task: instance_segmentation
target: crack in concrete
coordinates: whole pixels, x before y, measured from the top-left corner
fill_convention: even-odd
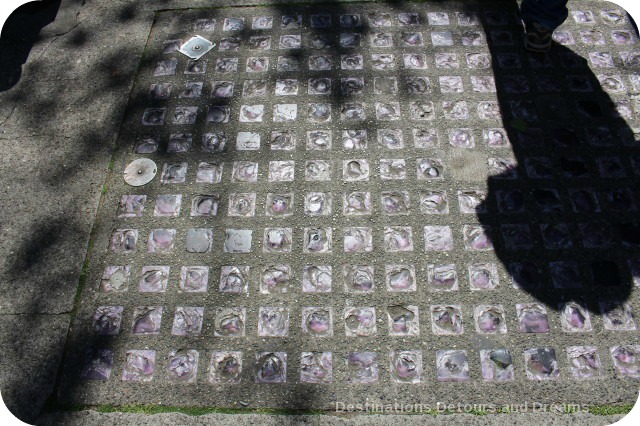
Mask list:
[[[3,126],[9,121],[13,114],[17,106],[18,100],[16,99],[9,114],[0,124],[0,126]]]
[[[83,19],[73,26],[73,27],[66,31],[58,34],[53,34],[49,36],[45,37],[45,39],[49,39],[55,37],[54,41],[63,36],[68,34],[75,29],[84,22],[85,19]],[[76,18],[79,14],[79,12],[77,16],[76,14]]]

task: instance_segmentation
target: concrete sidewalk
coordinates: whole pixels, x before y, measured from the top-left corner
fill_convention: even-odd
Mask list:
[[[506,128],[510,138],[514,120],[488,124],[473,116],[465,124],[440,129],[442,139],[437,149],[419,147],[410,135],[413,127],[409,104],[418,98],[400,95],[405,151],[384,151],[384,142],[376,141],[376,131],[393,127],[384,122],[379,128],[368,118],[372,183],[369,188],[349,183],[349,172],[341,169],[350,154],[339,133],[344,130],[338,116],[344,102],[360,98],[340,97],[340,78],[351,77],[352,71],[336,71],[335,75],[312,75],[312,77],[334,77],[330,101],[334,110],[333,153],[326,158],[333,161],[337,177],[344,174],[346,182],[305,184],[301,163],[317,159],[305,132],[320,128],[311,120],[308,126],[297,120],[293,126],[306,130],[298,136],[298,151],[286,159],[264,150],[272,128],[266,125],[237,125],[237,116],[227,130],[249,130],[262,136],[261,150],[230,148],[223,156],[225,178],[231,178],[233,162],[264,162],[265,159],[296,161],[295,182],[281,184],[267,176],[268,162],[260,164],[258,184],[236,183],[232,185],[224,181],[216,194],[220,194],[220,214],[214,229],[214,254],[206,257],[176,251],[166,262],[173,267],[168,298],[159,293],[148,297],[137,293],[137,278],[132,278],[129,292],[124,295],[100,293],[98,290],[106,266],[118,265],[125,261],[134,263],[132,277],[137,277],[141,266],[161,264],[163,258],[140,254],[122,257],[108,248],[114,229],[136,226],[145,240],[153,229],[176,228],[181,239],[196,222],[153,216],[153,204],[147,206],[144,221],[118,219],[114,210],[122,196],[133,193],[120,180],[125,166],[139,155],[132,152],[136,136],[148,129],[140,125],[146,109],[165,106],[146,100],[149,84],[162,82],[153,73],[159,60],[171,57],[161,53],[164,41],[186,37],[192,30],[191,23],[212,13],[218,20],[214,41],[221,42],[223,18],[241,16],[249,20],[257,15],[284,14],[296,6],[277,7],[278,4],[296,5],[296,1],[268,2],[272,9],[251,9],[240,6],[265,6],[265,2],[217,1],[216,6],[234,6],[232,9],[211,11],[185,10],[210,6],[210,1],[131,2],[61,1],[55,21],[43,28],[32,47],[28,39],[1,48],[17,57],[26,51],[29,55],[17,84],[0,93],[0,137],[6,154],[0,160],[0,187],[5,201],[0,207],[0,227],[4,242],[0,245],[0,341],[5,349],[0,366],[0,387],[6,404],[20,419],[34,423],[47,399],[51,409],[56,410],[56,403],[100,405],[100,404],[163,403],[166,405],[202,405],[216,397],[206,378],[211,356],[209,339],[218,338],[216,306],[228,307],[224,298],[216,293],[220,267],[248,263],[242,255],[224,255],[223,236],[232,228],[254,229],[254,271],[267,266],[278,258],[286,259],[301,280],[304,268],[311,261],[302,253],[303,230],[323,218],[306,218],[303,213],[305,191],[335,192],[333,219],[327,224],[341,232],[333,237],[334,257],[325,257],[325,262],[335,265],[333,295],[303,299],[306,296],[292,287],[287,294],[269,295],[258,290],[257,280],[250,292],[257,297],[238,302],[248,306],[242,320],[249,328],[246,342],[229,346],[215,343],[227,352],[244,348],[248,371],[253,351],[287,351],[292,373],[298,371],[300,350],[335,350],[333,365],[341,382],[345,377],[341,370],[346,351],[380,349],[380,371],[386,374],[371,392],[385,397],[412,397],[415,391],[405,386],[387,393],[389,371],[386,350],[394,346],[397,338],[386,336],[386,304],[413,302],[421,308],[421,338],[401,337],[404,349],[424,350],[424,372],[428,385],[450,392],[451,399],[470,402],[487,396],[503,400],[510,392],[482,383],[479,357],[476,361],[474,351],[495,349],[497,344],[512,348],[517,379],[512,389],[519,396],[559,401],[618,404],[636,402],[638,378],[620,377],[620,367],[608,351],[621,345],[638,348],[638,334],[635,326],[610,328],[608,319],[600,316],[597,301],[604,297],[626,302],[636,312],[639,307],[633,276],[637,273],[630,265],[639,257],[637,246],[629,245],[617,230],[618,240],[612,242],[610,262],[597,267],[621,266],[620,286],[595,293],[586,301],[595,332],[584,334],[566,334],[558,303],[575,297],[571,291],[511,289],[509,262],[518,259],[508,250],[494,254],[475,254],[461,248],[468,241],[458,240],[449,260],[447,253],[435,256],[422,238],[427,222],[462,227],[462,223],[499,229],[503,221],[486,222],[476,211],[483,194],[496,192],[486,169],[487,157],[495,158],[496,148],[484,143],[482,130]],[[298,423],[331,422],[330,424],[382,423],[417,421],[499,424],[527,421],[557,422],[556,424],[608,424],[620,417],[587,414],[554,417],[553,415],[515,414],[471,417],[464,414],[447,416],[447,418],[409,416],[401,420],[395,416],[363,416],[345,420],[338,417],[265,417],[260,415],[206,415],[192,418],[179,414],[160,414],[153,417],[134,414],[48,413],[40,419],[41,424],[282,422]],[[184,395],[171,396],[175,389],[156,380],[149,386],[121,382],[125,351],[158,348],[158,371],[161,357],[183,344],[172,335],[173,306],[206,306],[204,335],[187,341],[202,354],[197,388],[184,387]],[[612,39],[612,30],[627,36],[628,22],[619,26],[598,21],[605,31],[602,41],[581,18],[569,19],[563,36],[577,39],[567,47],[591,61],[580,69],[594,78],[604,75],[624,79],[622,89],[616,79],[601,81],[608,93],[595,93],[602,102],[614,101],[622,117],[609,119],[613,128],[638,125],[637,109],[625,116],[625,99],[636,95],[633,76],[640,73],[637,64],[627,64],[619,55],[638,48]],[[401,183],[392,189],[398,194],[409,190],[415,209],[400,223],[378,204],[389,186],[383,175],[378,181],[378,162],[403,155],[413,174],[426,148],[431,155],[442,157],[448,174],[441,189],[449,191],[452,219],[435,220],[435,216],[421,216],[418,190],[425,182]],[[299,304],[312,307],[331,305],[335,316],[333,335],[323,347],[304,339],[297,330],[299,328],[299,311],[291,314],[291,340],[270,339],[267,346],[255,322],[259,309],[288,302],[295,310]],[[487,74],[468,69],[463,59],[461,73],[454,68],[439,69],[438,62],[431,62],[424,72],[435,86],[431,95],[438,106],[446,100],[465,100],[470,103],[496,99]],[[630,188],[631,203],[638,202],[636,145],[606,146],[610,158],[615,154],[624,160],[624,175],[606,176],[606,167],[616,168],[607,161],[600,145],[592,144],[587,151],[601,162],[586,167],[597,176],[588,186],[607,192],[614,185]],[[113,364],[114,376],[104,384],[78,383],[79,363],[82,363],[87,341],[98,345],[113,344],[118,364]],[[430,349],[466,349],[473,379],[467,387],[438,384],[433,366],[436,352]],[[274,220],[264,206],[256,214],[232,214],[235,195],[260,194],[258,200],[249,198],[261,208],[261,197],[295,192],[297,210],[289,220]],[[527,379],[523,351],[548,345],[556,348],[561,379],[557,382],[536,383]],[[379,323],[378,337],[345,337],[342,305],[377,307]],[[149,304],[166,305],[162,336],[140,340],[140,337],[129,336],[134,308]],[[465,337],[430,335],[429,306],[462,305]],[[342,259],[376,269],[376,294],[342,294]],[[567,346],[598,347],[600,364],[596,374],[603,376],[595,381],[571,379],[571,365],[564,351]],[[542,303],[549,311],[550,335],[518,334],[519,317],[514,315],[516,303]],[[474,305],[502,302],[508,331],[505,336],[474,334]],[[430,292],[427,264],[458,263],[461,290],[459,297]],[[94,327],[93,319],[99,306],[124,306],[123,338],[95,337],[86,333]],[[210,265],[209,296],[180,295],[174,291],[178,286],[180,268],[186,265]],[[467,264],[494,264],[500,281],[499,293],[485,299],[487,293],[467,291]],[[384,268],[415,263],[418,297],[385,291]],[[330,391],[314,391],[295,383],[286,393],[293,399],[282,407],[294,407],[300,388],[315,395],[318,401],[306,405],[306,409],[327,407],[337,396],[357,399],[362,389],[337,383]],[[246,376],[242,391],[230,390],[228,396],[216,399],[221,407],[255,393],[255,399],[267,401],[266,407],[280,406],[269,394],[273,391],[251,383],[254,377]],[[347,228],[370,226],[373,231],[373,250],[357,257],[346,252]],[[363,14],[371,8],[405,14],[415,10],[423,13],[421,4],[405,6],[374,4],[373,6],[343,3],[331,11],[335,20],[342,14]],[[375,213],[373,217],[349,214],[344,184],[372,198],[362,203]],[[513,21],[502,28],[499,22],[495,28],[498,50],[507,58],[511,51],[521,52],[508,44],[516,32]],[[307,71],[295,74],[305,101],[298,102],[299,120],[306,120],[306,104],[319,103],[319,92],[307,92]],[[386,236],[396,232],[398,239],[407,228],[413,228],[412,252],[388,249]],[[473,8],[477,4],[465,1],[464,6],[442,2],[425,3],[428,10],[448,12],[452,25],[457,21],[456,12]],[[160,168],[167,159],[178,158],[189,163],[192,175],[204,155],[198,152],[172,157],[166,153],[151,154]],[[379,76],[394,78],[402,90],[404,78],[413,76],[403,70],[384,74],[369,70],[362,73],[368,89]],[[475,52],[474,43],[438,50],[444,62]],[[582,225],[593,217],[580,215],[570,234],[578,251],[588,257],[596,253],[580,246]],[[554,263],[558,252],[544,232],[538,239],[543,258]],[[290,250],[267,250],[269,230],[281,232]],[[465,144],[463,129],[476,131],[475,144],[489,147],[472,150],[456,148],[456,143]],[[154,202],[167,188],[159,185],[160,176],[141,192]],[[192,197],[203,192],[190,183],[183,196],[182,216],[187,216]],[[369,118],[385,113],[372,107],[387,91],[366,94]],[[536,101],[543,120],[548,119],[544,108],[553,108],[557,99],[546,94]],[[571,10],[593,10],[599,21],[601,11],[614,10],[591,1]],[[236,92],[230,105],[234,113],[245,105],[240,97],[241,81],[236,82]],[[271,40],[272,67],[278,61],[276,30]],[[177,100],[178,86],[193,81],[193,76],[175,77],[175,97]],[[459,199],[468,199],[471,213],[453,207]],[[264,101],[269,115],[280,98],[269,96]],[[198,137],[210,124],[198,124],[193,131]],[[574,147],[567,148],[569,161],[581,153]],[[210,67],[223,55],[216,50],[211,53]],[[606,61],[609,52],[616,54],[610,67],[597,60]],[[507,77],[495,75],[500,92]],[[172,107],[192,106],[184,101],[170,101]],[[633,211],[614,213],[624,218],[633,218]],[[257,54],[240,49],[243,60]],[[558,215],[563,223],[571,222],[570,214]],[[599,280],[598,268],[586,280]],[[573,391],[562,399],[562,391],[568,387]],[[476,51],[489,53],[489,48],[480,46]],[[588,56],[596,50],[605,52],[604,55]],[[206,75],[206,84],[219,78]],[[282,229],[293,228],[293,238]],[[199,221],[197,226],[210,226],[210,222]],[[568,172],[559,165],[558,176]],[[161,131],[161,138],[169,138],[169,132]],[[569,53],[557,56],[571,61]],[[275,169],[269,175],[287,174]],[[368,56],[376,49],[363,48]],[[229,389],[216,385],[215,392]],[[395,259],[392,265],[384,265],[388,259]],[[187,127],[173,127],[183,133]],[[61,366],[65,350],[66,367]],[[237,147],[233,137],[228,145]],[[574,189],[569,183],[562,191]],[[202,102],[202,112],[210,102]],[[458,190],[474,190],[458,195]],[[286,382],[298,381],[291,375]],[[506,190],[499,183],[497,192]],[[503,223],[514,224],[512,217]],[[426,250],[428,261],[421,260]],[[432,39],[423,40],[430,47]]]

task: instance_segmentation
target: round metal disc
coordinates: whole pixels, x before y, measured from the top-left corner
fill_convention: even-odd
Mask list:
[[[132,186],[141,186],[146,184],[153,180],[157,173],[157,167],[154,161],[145,158],[141,158],[130,163],[126,168],[124,172],[124,179],[126,183]]]

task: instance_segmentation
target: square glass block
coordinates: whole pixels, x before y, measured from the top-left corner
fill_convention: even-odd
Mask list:
[[[208,282],[209,267],[205,266],[183,266],[181,270],[179,286],[180,291],[187,292],[207,292]]]
[[[161,331],[161,325],[163,310],[163,306],[143,306],[139,307],[136,307],[133,314],[132,331],[133,335],[159,335]]]
[[[136,247],[139,235],[138,230],[134,229],[117,229],[113,232],[110,244],[110,248],[113,252],[118,253],[130,253],[134,251]]]
[[[197,377],[199,353],[193,349],[177,349],[179,350],[174,350],[169,353],[165,371],[165,378],[171,383],[194,383]]]
[[[416,291],[417,287],[415,268],[413,265],[407,265],[400,264],[396,265],[385,265],[385,276],[387,291],[396,292],[411,292]]]
[[[147,253],[168,253],[172,251],[174,247],[176,234],[176,229],[154,229],[150,232],[147,244]]]
[[[481,350],[480,354],[482,369],[482,376],[485,381],[510,381],[514,380],[514,370],[512,357],[508,349],[499,348],[501,349],[489,349]]]
[[[368,337],[377,335],[376,317],[376,312],[374,307],[345,307],[343,316],[345,327],[345,332],[347,337]]]
[[[287,337],[289,332],[289,312],[288,308],[282,307],[260,307],[258,321],[258,336],[263,337]]]
[[[287,363],[287,353],[283,352],[262,352],[256,354],[255,373],[255,383],[286,383]]]
[[[214,330],[214,336],[219,337],[242,337],[245,335],[246,313],[246,309],[235,307],[233,308],[217,308],[216,312]]]
[[[213,230],[209,228],[190,228],[187,230],[186,243],[186,248],[187,252],[192,253],[206,253],[210,251],[212,246],[213,238]]]
[[[420,334],[419,315],[419,307],[412,305],[393,305],[386,309],[387,313],[389,332],[390,336],[417,336]]]
[[[391,380],[397,383],[420,383],[423,379],[422,352],[418,350],[419,351],[391,351],[389,354]]]
[[[443,382],[464,382],[469,381],[469,368],[467,358],[467,352],[463,350],[440,350],[436,352],[437,380]]]
[[[178,336],[196,336],[201,334],[204,312],[204,307],[176,307],[173,325],[171,334]]]
[[[227,253],[251,253],[252,237],[252,230],[246,230],[228,229],[225,231],[224,252]]]
[[[84,364],[80,377],[85,380],[107,380],[110,378],[113,367],[113,350],[90,348],[85,351]]]
[[[232,384],[240,383],[243,369],[243,356],[242,352],[236,351],[230,351],[216,352],[218,351],[212,353],[209,371],[209,382],[215,384],[221,383]]]
[[[256,132],[238,132],[236,142],[236,149],[240,151],[245,151],[260,150],[260,134]]]
[[[100,283],[100,291],[107,293],[112,292],[122,292],[127,291],[131,275],[130,266],[107,266],[104,270]]]
[[[219,285],[219,291],[225,293],[247,293],[249,285],[250,267],[248,266],[222,266]]]
[[[127,350],[125,357],[125,363],[123,368],[122,381],[143,382],[147,382],[152,381],[156,362],[156,350]]]
[[[167,266],[143,266],[141,274],[141,278],[139,282],[139,292],[165,292],[167,288],[170,268]]]
[[[346,355],[346,367],[347,375],[345,379],[346,383],[361,384],[368,384],[378,382],[379,376],[378,355],[374,352],[353,352]]]
[[[333,380],[333,371],[332,352],[302,352],[301,355],[300,378],[300,383],[311,383],[315,384],[322,383],[331,383]]]
[[[305,201],[304,210],[306,215],[313,216],[317,215],[320,216],[327,216],[331,215],[332,211],[332,193],[310,192],[305,195]]]

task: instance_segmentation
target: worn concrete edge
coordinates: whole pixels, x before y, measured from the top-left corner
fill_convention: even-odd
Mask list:
[[[218,424],[222,425],[251,424],[272,424],[293,425],[304,424],[319,425],[323,424],[340,425],[387,425],[398,422],[412,425],[445,424],[475,424],[480,425],[503,424],[523,424],[527,423],[556,425],[577,424],[612,425],[625,417],[621,414],[615,414],[599,416],[588,413],[566,414],[538,413],[518,413],[511,415],[492,414],[478,415],[467,413],[439,414],[435,415],[425,414],[405,415],[389,414],[319,415],[290,415],[263,413],[249,413],[242,415],[215,413],[205,414],[197,417],[175,412],[171,413],[162,413],[149,416],[139,413],[103,413],[92,411],[53,413],[41,417],[36,423],[40,425],[67,424],[141,424],[137,422],[148,424]]]

